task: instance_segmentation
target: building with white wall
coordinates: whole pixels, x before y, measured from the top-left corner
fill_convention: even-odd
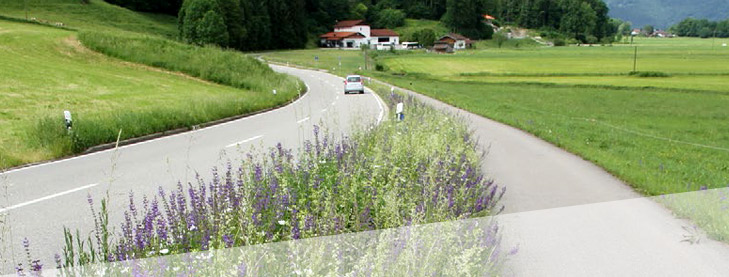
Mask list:
[[[389,29],[373,29],[362,20],[347,20],[338,22],[334,27],[334,31],[324,34],[320,36],[320,46],[334,48],[359,48],[363,45],[367,45],[373,49],[388,49],[391,47],[396,47],[399,43],[399,34]]]

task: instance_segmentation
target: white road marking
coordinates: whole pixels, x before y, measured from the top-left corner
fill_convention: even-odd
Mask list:
[[[384,107],[382,103],[382,101],[378,95],[372,91],[370,91],[371,95],[373,95],[373,98],[374,96],[376,100],[380,109],[380,112],[378,117],[377,124],[380,124],[384,116]]]
[[[303,123],[304,122],[309,120],[310,118],[311,117],[307,117],[303,119],[302,119],[296,122],[299,124]]]
[[[249,142],[255,140],[259,139],[263,137],[263,135],[260,135],[240,141],[226,146],[226,148],[234,147],[235,146]]]
[[[0,213],[4,213],[14,209],[20,208],[29,205],[48,200],[68,194],[75,192],[93,187],[99,185],[97,184],[91,184],[84,186],[80,187],[66,191],[47,196],[26,202],[14,205],[6,208],[0,209]]]

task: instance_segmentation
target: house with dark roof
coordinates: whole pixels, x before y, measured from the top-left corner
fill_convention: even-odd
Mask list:
[[[394,48],[399,44],[399,34],[389,29],[373,29],[362,20],[346,20],[337,22],[334,26],[334,31],[324,34],[320,36],[320,46],[325,47],[352,48],[358,48],[363,45],[367,45],[371,48],[380,50]]]
[[[450,45],[453,49],[457,50],[464,49],[472,47],[473,41],[468,38],[462,35],[454,33],[450,33],[438,39],[439,42],[444,42]]]

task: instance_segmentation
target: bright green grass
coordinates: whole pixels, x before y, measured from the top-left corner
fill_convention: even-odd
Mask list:
[[[89,4],[81,4],[81,0],[0,0],[0,15],[23,19],[27,18],[23,2],[27,2],[27,11],[28,19],[34,18],[38,21],[54,24],[59,22],[70,28],[89,30],[112,31],[126,31],[159,35],[167,37],[175,37],[177,33],[176,17],[166,15],[139,13],[107,3],[101,0],[91,0]]]
[[[626,74],[633,70],[633,62],[634,48],[625,46],[596,46],[594,47],[563,47],[520,49],[489,49],[478,51],[461,51],[454,55],[423,54],[399,57],[390,57],[382,60],[393,72],[425,73],[440,76],[451,76],[466,73],[519,74],[579,75],[584,74]],[[657,71],[673,74],[729,74],[729,69],[726,65],[726,61],[729,56],[729,47],[713,47],[702,42],[693,48],[677,44],[672,46],[654,45],[639,46],[637,71]]]
[[[406,19],[404,24],[406,25],[393,29],[405,39],[411,38],[413,33],[422,29],[430,29],[434,31],[436,36],[436,39],[448,33],[449,29],[440,21],[430,20]]]
[[[701,90],[706,90],[722,92],[729,92],[729,75],[699,75],[695,76],[685,75],[678,75],[665,78],[645,78],[630,76],[611,76],[534,76],[530,77],[526,76],[463,76],[447,77],[448,80],[453,80],[473,82],[494,83],[536,83],[570,85],[591,86],[605,86],[628,87],[645,88],[652,87],[666,89]]]
[[[729,127],[726,123],[729,119],[729,94],[693,92],[665,91],[657,89],[619,89],[519,84],[493,84],[421,80],[383,75],[380,77],[397,85],[407,87],[442,100],[453,105],[516,127],[525,130],[598,164],[648,195],[656,195],[694,190],[703,185],[713,188],[729,186]]]
[[[77,40],[74,32],[30,24],[0,21],[0,58],[3,62],[0,68],[0,168],[60,157],[78,151],[73,145],[90,143],[89,138],[100,139],[104,142],[115,139],[119,129],[123,129],[122,139],[179,127],[184,127],[236,114],[240,114],[262,109],[287,101],[297,94],[292,91],[280,93],[275,101],[267,92],[261,93],[224,86],[178,74],[119,61],[86,49]],[[71,141],[61,130],[63,109],[72,111],[76,120],[75,135],[82,141]]]

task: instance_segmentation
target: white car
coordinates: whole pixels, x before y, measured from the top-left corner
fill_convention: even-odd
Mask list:
[[[345,80],[344,83],[344,93],[347,94],[351,92],[357,92],[361,94],[365,93],[364,92],[364,87],[362,77],[358,75],[348,75]]]

